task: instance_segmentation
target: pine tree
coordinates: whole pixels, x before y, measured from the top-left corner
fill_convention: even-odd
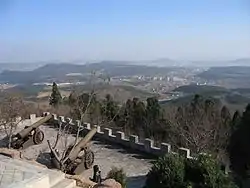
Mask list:
[[[56,107],[61,103],[62,99],[62,97],[59,90],[58,89],[57,84],[54,82],[53,81],[52,92],[49,100],[49,104],[54,107]]]
[[[230,126],[232,122],[230,112],[226,106],[223,106],[221,110],[221,119],[224,126],[226,127]]]

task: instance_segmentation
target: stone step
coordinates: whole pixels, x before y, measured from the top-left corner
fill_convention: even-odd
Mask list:
[[[32,164],[27,163],[27,168],[23,167],[20,167],[24,170],[30,172],[42,174],[47,174],[49,178],[50,187],[51,186],[53,186],[65,178],[65,177],[64,173],[54,170],[52,170],[44,168],[34,165],[34,167]],[[20,163],[15,161],[14,164],[16,166]],[[33,168],[32,170],[32,165],[33,167]]]
[[[39,177],[37,177],[35,176],[28,179],[26,179],[22,181],[14,181],[11,183],[5,185],[3,184],[0,185],[1,188],[29,188],[27,187],[32,188],[48,188],[50,187],[49,182],[49,180],[48,175],[43,175]]]
[[[63,180],[65,177],[66,176],[62,173],[54,172],[50,172],[48,173],[49,177],[49,182],[51,187],[55,185],[59,182]]]
[[[37,172],[41,172],[47,169],[42,167],[41,167],[35,164],[32,164],[27,161],[23,160],[8,158],[10,157],[0,156],[0,161],[8,163],[12,165],[19,166],[17,167],[28,169],[26,170]]]
[[[76,181],[72,179],[64,179],[62,180],[50,188],[75,188],[76,186]]]
[[[36,165],[29,164],[28,162],[25,162],[14,160],[11,166],[18,166],[18,168],[28,172],[30,172],[42,174],[48,174],[49,178],[50,185],[52,186],[59,182],[60,181],[65,177],[64,173],[60,172],[56,170],[52,170],[40,167]]]

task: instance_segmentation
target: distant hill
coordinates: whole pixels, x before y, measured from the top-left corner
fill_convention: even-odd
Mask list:
[[[238,59],[222,61],[191,61],[190,64],[193,65],[197,65],[201,66],[202,65],[208,67],[218,67],[225,66],[223,67],[234,66],[250,66],[250,58],[242,58]]]
[[[6,70],[19,71],[30,71],[35,69],[45,64],[41,63],[0,63],[0,73]]]
[[[198,94],[206,98],[210,98],[219,102],[222,104],[226,105],[233,111],[237,109],[241,110],[245,108],[248,103],[250,103],[250,89],[243,88],[231,89],[227,89],[222,87],[205,85],[188,85],[186,86],[181,86],[174,90],[176,92],[180,92],[184,95],[182,97],[168,101],[165,101],[161,104],[164,106],[173,106],[171,105],[178,106],[183,105],[191,100],[195,94]]]
[[[143,100],[144,100],[149,97],[156,96],[154,93],[149,93],[151,92],[144,91],[132,86],[117,85],[113,86],[108,84],[101,83],[95,85],[95,91],[97,95],[97,97],[102,98],[103,98],[108,94],[112,95],[116,101],[123,102],[130,98],[137,97]],[[8,89],[6,90],[10,93],[16,93],[20,94],[25,98],[23,99],[34,101],[34,102],[39,100],[42,101],[48,101],[48,99],[51,93],[51,87],[41,86],[35,86],[27,84],[25,85],[18,85],[14,87]],[[60,92],[63,96],[67,96],[74,90],[80,93],[84,92],[88,92],[92,91],[93,87],[93,86],[89,85],[85,84],[87,85],[69,86],[59,87]]]
[[[240,95],[233,96],[228,95],[219,97],[215,97],[207,95],[202,95],[203,97],[207,99],[211,99],[222,105],[226,105],[229,109],[231,113],[233,113],[237,110],[243,111],[247,105],[249,102],[250,104],[250,98],[245,97]],[[173,100],[167,101],[161,104],[164,108],[169,108],[176,107],[184,105],[188,103],[193,99],[194,95],[190,94]]]
[[[217,79],[241,79],[250,78],[250,66],[231,66],[227,67],[213,67],[199,74],[198,76],[203,78],[212,80]]]
[[[244,88],[250,88],[250,82],[248,81],[250,78],[250,66],[231,66],[227,67],[213,67],[197,75],[197,76],[201,78],[209,81],[213,81],[218,82],[225,87],[231,88],[235,88],[239,87]]]
[[[185,105],[189,103],[190,103],[190,102],[194,97],[195,96],[191,94],[189,95],[188,95],[181,97],[177,99],[171,100],[162,104],[163,107],[166,107],[164,106],[169,107],[167,106],[173,107],[171,106],[177,107]],[[222,104],[221,100],[218,98],[210,96],[206,96],[202,95],[202,97],[206,99],[210,99],[217,103]]]
[[[193,85],[189,85],[181,86],[172,91],[179,92],[181,92],[185,94],[201,94],[212,95],[212,96],[216,95],[220,95],[225,94],[231,92],[227,89],[222,87],[217,86],[203,85],[197,85],[191,84]]]
[[[31,71],[3,71],[0,75],[0,82],[6,82],[16,84],[25,83],[25,84],[29,83],[55,81],[60,80],[58,81],[63,81],[68,79],[66,74],[73,73],[89,74],[93,71],[101,72],[109,75],[110,76],[126,76],[139,75],[144,74],[142,75],[166,74],[170,71],[178,69],[177,67],[166,67],[162,68],[158,67],[141,65],[137,65],[125,64],[127,62],[120,62],[104,61],[99,63],[94,63],[81,65],[77,64],[69,64],[65,63],[57,64],[48,64]],[[78,79],[82,79],[81,77]]]

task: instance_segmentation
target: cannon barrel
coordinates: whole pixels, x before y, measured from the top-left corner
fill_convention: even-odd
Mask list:
[[[16,134],[16,138],[17,136],[20,140],[21,139],[27,136],[32,130],[37,128],[42,124],[46,122],[52,118],[52,115],[50,114],[44,117],[38,121],[34,123],[27,128],[23,129],[23,130]]]
[[[74,161],[77,157],[79,153],[80,153],[83,147],[87,145],[87,144],[92,138],[96,133],[97,132],[97,128],[94,128],[89,132],[88,133],[74,148],[70,153],[68,157],[68,159],[71,159],[69,160]]]

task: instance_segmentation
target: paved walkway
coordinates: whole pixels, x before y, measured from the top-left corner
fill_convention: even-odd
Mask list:
[[[137,154],[131,153],[121,148],[101,143],[97,141],[92,141],[91,149],[95,155],[95,164],[99,165],[102,172],[102,177],[105,178],[107,174],[111,169],[113,167],[123,168],[128,178],[128,188],[139,188],[143,186],[145,178],[145,176],[148,172],[151,166],[150,159],[145,159],[145,157]],[[49,156],[49,150],[46,139],[50,141],[53,145],[56,137],[56,130],[47,126],[41,126],[40,128],[44,131],[45,135],[45,139],[42,144],[33,146],[28,148],[23,152],[23,156],[28,159],[37,159],[37,161],[50,167],[50,161],[48,160]],[[88,178],[92,176],[92,169],[84,172],[84,176]],[[64,149],[62,139],[58,146],[59,150]],[[74,141],[74,137],[69,135],[68,140],[69,143]]]

